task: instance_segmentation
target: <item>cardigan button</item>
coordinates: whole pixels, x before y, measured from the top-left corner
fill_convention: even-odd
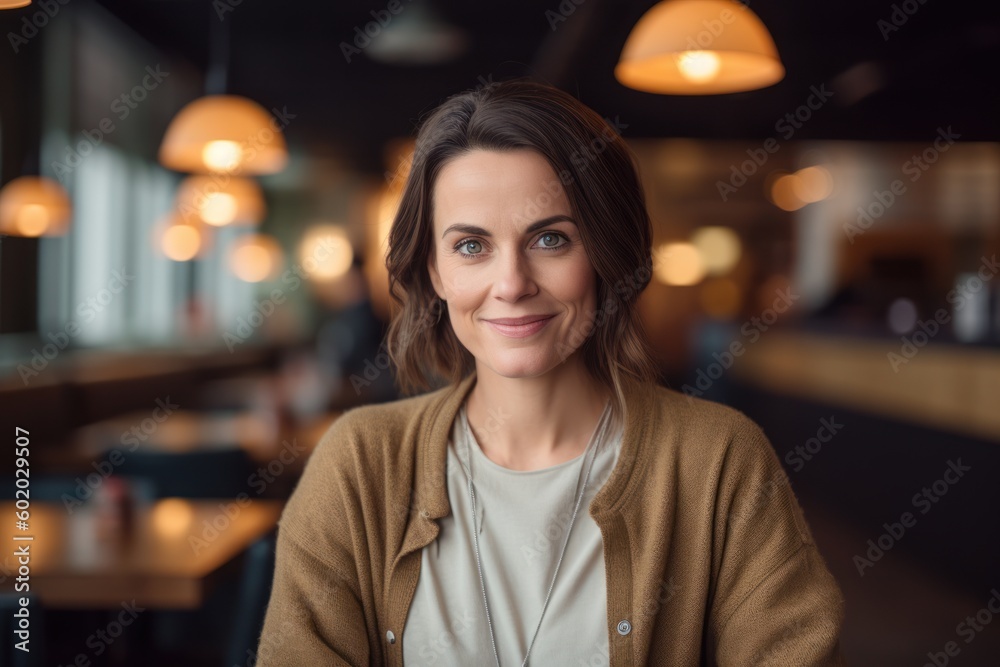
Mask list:
[[[394,633],[390,630],[386,632],[386,638],[389,644],[394,644],[395,642],[395,637]]]
[[[420,516],[426,520],[429,516],[429,511],[425,510],[421,510],[420,512]]]
[[[617,626],[617,630],[620,635],[624,636],[628,635],[631,631],[632,627],[631,623],[626,619],[619,621]]]

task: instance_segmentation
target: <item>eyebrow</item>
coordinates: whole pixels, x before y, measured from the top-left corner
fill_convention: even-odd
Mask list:
[[[491,233],[487,230],[478,226],[461,223],[457,223],[451,225],[444,230],[442,237],[443,238],[451,232],[456,231],[464,233],[490,237]],[[559,222],[569,222],[576,225],[575,221],[567,215],[559,214],[535,222],[531,224],[525,229],[525,233],[529,234],[554,223]]]

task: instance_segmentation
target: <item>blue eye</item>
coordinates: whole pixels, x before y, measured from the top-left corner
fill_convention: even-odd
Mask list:
[[[553,250],[561,248],[566,243],[561,243],[557,245],[548,245],[554,240],[562,239],[568,243],[568,241],[563,235],[555,233],[546,233],[539,237],[539,241],[541,244],[539,247],[546,250]]]
[[[456,251],[463,255],[469,255],[480,254],[482,251],[482,245],[479,241],[473,240],[464,240],[455,246]],[[460,249],[464,247],[467,249],[471,247],[474,249],[470,252],[462,252]]]

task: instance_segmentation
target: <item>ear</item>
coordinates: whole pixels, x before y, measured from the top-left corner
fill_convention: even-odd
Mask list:
[[[436,253],[434,248],[432,248],[428,255],[427,265],[429,276],[435,292],[439,298],[446,300],[446,296],[443,289],[443,283],[442,281],[436,265]]]

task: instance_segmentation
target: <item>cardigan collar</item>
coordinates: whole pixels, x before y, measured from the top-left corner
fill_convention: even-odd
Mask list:
[[[417,446],[416,459],[415,502],[419,504],[419,515],[425,519],[438,519],[451,514],[445,475],[448,443],[454,422],[463,403],[475,384],[476,372],[472,373],[458,382],[433,392],[425,415],[429,421],[422,424],[420,430],[422,437]],[[639,482],[640,472],[648,469],[650,454],[649,440],[654,415],[651,406],[653,388],[644,389],[629,384],[625,389],[627,410],[620,453],[612,474],[592,501],[590,512],[595,518],[603,512],[615,509],[625,502]],[[436,529],[428,542],[436,537]]]

